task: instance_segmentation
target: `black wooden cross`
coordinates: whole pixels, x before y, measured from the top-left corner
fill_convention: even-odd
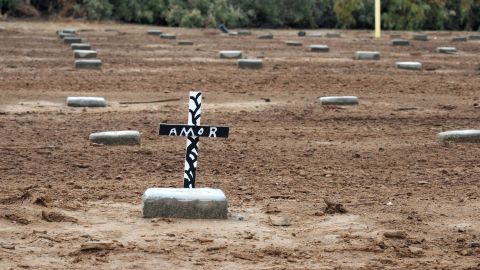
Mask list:
[[[160,124],[159,135],[176,136],[186,136],[187,138],[184,172],[184,188],[195,188],[196,170],[197,166],[198,152],[199,137],[228,137],[229,131],[229,127],[213,126],[200,126],[202,93],[200,92],[191,91],[189,98],[189,106],[188,123],[187,125],[175,124]]]

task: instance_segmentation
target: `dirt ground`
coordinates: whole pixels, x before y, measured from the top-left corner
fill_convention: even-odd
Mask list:
[[[228,37],[214,30],[162,29],[195,42],[195,46],[178,46],[174,41],[146,35],[147,26],[108,23],[104,24],[17,22],[0,22],[0,269],[165,269],[480,269],[480,147],[476,144],[440,144],[435,135],[444,130],[480,128],[480,41],[450,42],[453,32],[429,32],[431,41],[413,41],[410,47],[391,47],[388,31],[381,40],[373,40],[371,31],[341,31],[342,38],[297,37],[295,30],[273,30],[274,40],[259,40],[255,36],[267,30],[253,30],[253,36]],[[148,187],[182,187],[185,138],[161,137],[157,135],[159,122],[186,123],[188,92],[193,89],[201,90],[204,94],[202,124],[230,126],[229,139],[201,139],[197,186],[221,188],[227,195],[230,207],[228,220],[142,219],[142,194]],[[104,64],[101,71],[74,70],[72,50],[56,37],[55,30],[65,27],[80,28],[79,36],[95,48]],[[91,146],[87,136],[94,131],[135,129],[142,132],[142,146]],[[234,60],[219,59],[218,50],[241,49],[247,57],[265,57],[262,70],[239,70]],[[70,108],[65,105],[66,96],[104,96],[109,104],[107,108],[93,109]],[[357,95],[361,105],[349,107],[320,106],[318,97],[328,95]],[[381,52],[381,61],[356,61],[351,58],[356,50],[377,50]],[[419,60],[425,65],[422,71],[397,70],[393,64],[398,60]],[[453,56],[434,53],[435,47],[454,45],[461,51]],[[332,50],[328,53],[312,53],[307,50],[309,44],[328,44]],[[163,103],[124,105],[121,101],[145,101],[171,98],[182,100]],[[286,47],[285,40],[303,40],[303,47]],[[89,249],[87,243],[100,240],[101,246]],[[408,39],[412,33],[398,32]],[[335,205],[328,208],[325,199]],[[278,227],[279,218],[286,225]]]

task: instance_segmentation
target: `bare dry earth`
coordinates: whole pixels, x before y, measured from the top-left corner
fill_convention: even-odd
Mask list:
[[[273,31],[275,40],[257,40],[255,35],[266,31],[255,30],[253,36],[237,37],[222,36],[215,30],[162,29],[195,42],[195,46],[179,46],[173,41],[146,35],[147,26],[108,24],[1,22],[0,31],[0,269],[13,269],[240,269],[480,269],[480,237],[479,146],[475,144],[440,144],[435,137],[438,132],[452,129],[479,128],[480,104],[480,41],[451,43],[450,36],[467,33],[430,32],[430,42],[414,41],[407,47],[391,47],[387,32],[382,40],[373,40],[368,31],[344,31],[341,38],[298,38],[295,31]],[[231,126],[231,137],[227,139],[204,139],[201,144],[197,186],[223,188],[230,202],[230,218],[224,221],[157,219],[142,219],[141,194],[149,187],[181,187],[185,140],[158,136],[158,122],[185,123],[187,116],[187,95],[192,88],[204,92],[203,123]],[[78,34],[96,49],[104,64],[101,71],[74,70],[72,50],[56,37],[55,31],[64,27],[82,29]],[[142,145],[135,147],[97,147],[89,144],[88,135],[94,131],[136,129],[142,132]],[[235,61],[218,59],[218,50],[239,48],[249,57],[264,56],[264,68],[258,71],[237,69]],[[100,109],[66,108],[65,99],[71,95],[96,95],[107,97],[110,106]],[[358,95],[362,104],[354,107],[320,106],[317,97],[327,95]],[[383,56],[380,61],[353,61],[352,57],[355,50],[379,50]],[[397,70],[394,66],[396,60],[420,60],[424,65],[424,71]],[[455,45],[461,51],[453,56],[434,53],[436,46]],[[143,101],[180,98],[178,102],[131,105],[121,105],[121,101]],[[322,54],[307,52],[308,44],[328,44],[332,52]],[[348,213],[326,212],[325,199],[342,204]],[[302,40],[304,47],[286,47],[284,40]],[[289,226],[273,226],[282,217],[288,218]],[[87,246],[91,241],[101,241],[101,246]]]

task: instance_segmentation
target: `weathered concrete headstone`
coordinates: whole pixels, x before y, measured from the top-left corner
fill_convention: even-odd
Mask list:
[[[454,47],[437,47],[436,50],[439,53],[449,54],[453,54],[457,52],[457,49]]]
[[[242,69],[260,69],[263,67],[263,63],[262,59],[238,59],[237,62],[238,67]]]
[[[422,69],[422,65],[420,62],[412,61],[400,61],[395,63],[397,68],[401,69],[414,70],[420,70]]]
[[[75,68],[80,69],[100,69],[102,64],[102,61],[99,59],[83,59],[79,60],[75,60]]]
[[[72,34],[76,34],[77,29],[76,31],[76,29],[68,28],[67,29],[63,29],[57,30],[57,33],[65,33]]]
[[[155,29],[149,29],[148,31],[147,29],[147,34],[149,35],[153,35],[160,36],[163,32],[161,30]]]
[[[467,37],[465,36],[455,36],[457,37],[452,37],[451,41],[452,40],[454,42],[463,42],[467,41]]]
[[[248,30],[238,30],[238,33],[236,33],[240,36],[252,35],[252,32]]]
[[[264,33],[266,34],[261,34],[256,38],[261,39],[273,39],[274,35],[273,37],[273,34],[269,33]]]
[[[160,38],[165,39],[176,39],[176,35],[174,34],[162,33],[160,36]]]
[[[303,46],[303,43],[299,41],[285,41],[285,44],[288,46]]]
[[[71,49],[74,50],[91,50],[91,45],[87,43],[72,43],[71,45]]]
[[[309,47],[311,52],[329,52],[329,46],[327,45],[310,45]]]
[[[398,39],[401,38],[402,35],[400,34],[390,34],[390,38],[394,39]]]
[[[97,57],[97,52],[93,50],[74,50],[74,58],[79,59],[93,59]]]
[[[325,36],[328,38],[337,38],[341,37],[341,34],[340,33],[330,32],[328,34],[327,32]]]
[[[406,46],[410,45],[410,41],[403,39],[395,39],[391,40],[391,45],[396,46]]]
[[[204,219],[226,219],[228,212],[228,203],[224,193],[218,189],[201,188],[199,189],[195,188],[197,163],[198,159],[198,146],[200,137],[228,137],[229,127],[209,126],[200,126],[202,93],[193,91],[190,92],[188,121],[188,125],[166,124],[160,124],[159,134],[170,136],[187,136],[187,142],[185,158],[184,181],[184,189],[170,188],[150,188],[146,190],[143,196],[143,214],[144,218],[163,217],[187,218]]]
[[[180,45],[193,45],[194,43],[193,41],[187,40],[181,40],[177,41],[177,44]]]
[[[327,97],[320,97],[319,99],[321,104],[324,105],[356,105],[360,102],[358,102],[358,97],[354,96],[331,96]]]
[[[242,57],[242,51],[234,50],[222,50],[224,51],[219,51],[219,57],[223,59],[238,59]]]
[[[357,51],[356,53],[355,51],[354,59],[359,60],[379,60],[380,58],[380,53],[376,51]]]
[[[312,32],[314,33],[310,33],[307,35],[308,37],[317,38],[322,37],[324,35],[320,32]]]
[[[82,42],[81,38],[73,36],[69,37],[68,36],[64,38],[64,43],[68,44],[77,43],[82,43]]]
[[[469,38],[471,40],[480,40],[480,35],[470,35]]]
[[[140,145],[140,139],[141,135],[139,131],[129,130],[124,131],[115,131],[99,132],[93,133],[89,135],[89,139],[92,143],[96,144],[105,145]]]
[[[297,35],[301,37],[306,36],[306,32],[304,31],[299,31],[298,30]]]
[[[480,143],[480,130],[455,130],[451,131],[447,131],[439,133],[437,136],[440,141],[451,142],[461,142],[476,143]]]
[[[106,107],[106,100],[102,97],[68,97],[67,100],[67,106],[72,107]]]
[[[60,39],[64,39],[66,37],[76,37],[76,36],[75,34],[60,32],[58,35]]]
[[[412,38],[414,39],[412,40],[423,41],[428,41],[428,35],[424,34],[414,34]]]

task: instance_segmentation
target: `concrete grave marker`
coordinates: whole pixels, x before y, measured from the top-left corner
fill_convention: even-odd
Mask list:
[[[180,45],[193,45],[194,43],[193,41],[187,40],[181,40],[177,41],[177,44]]]
[[[102,97],[67,97],[67,106],[72,107],[106,107],[106,100]]]
[[[240,36],[252,35],[252,32],[248,30],[238,30],[237,34]]]
[[[60,32],[58,35],[60,39],[64,39],[66,37],[76,37],[76,36],[75,34]]]
[[[100,69],[102,64],[102,61],[99,59],[83,59],[79,60],[75,60],[75,68],[80,69]]]
[[[414,34],[412,38],[413,40],[422,41],[428,41],[428,35],[424,34]]]
[[[260,69],[263,67],[263,63],[262,59],[238,59],[237,62],[238,67],[242,69]]]
[[[68,44],[77,43],[82,43],[82,42],[81,38],[74,36],[68,36],[64,38],[64,43]]]
[[[74,58],[81,59],[89,59],[96,58],[97,56],[97,52],[93,50],[74,50]]]
[[[155,35],[160,36],[163,32],[161,30],[153,29],[149,29],[148,31],[147,29],[147,34],[150,35]]]
[[[458,50],[454,47],[437,47],[436,50],[438,53],[451,54],[458,52],[456,51]]]
[[[358,103],[358,97],[354,96],[330,96],[328,97],[320,97],[319,99],[321,104],[324,105],[357,105]]]
[[[91,50],[91,45],[87,43],[72,43],[71,45],[71,49],[74,50]]]
[[[264,33],[266,34],[262,34],[257,37],[259,39],[273,39],[274,35],[273,37],[273,34],[269,33]]]
[[[376,51],[357,51],[356,53],[355,51],[354,59],[359,60],[379,60],[380,58],[380,53]]]
[[[454,130],[452,131],[448,131],[439,133],[437,136],[440,141],[464,142],[476,143],[480,143],[480,130]]]
[[[195,189],[197,163],[198,159],[198,146],[200,137],[210,137],[214,138],[219,137],[228,138],[229,131],[229,127],[211,126],[200,126],[202,96],[201,92],[191,91],[189,97],[188,125],[174,124],[160,124],[159,134],[169,136],[187,136],[187,141],[184,168],[184,189],[172,188],[151,188],[146,190],[143,197],[143,216],[147,218],[158,217],[219,219],[227,219],[228,205],[225,195],[222,190],[216,189],[203,188]]]
[[[420,70],[422,69],[422,65],[420,62],[412,61],[400,61],[395,63],[397,68],[401,69],[414,70]]]
[[[223,59],[237,59],[242,57],[242,51],[234,50],[222,50],[224,51],[219,51],[219,57]]]
[[[391,41],[391,45],[396,46],[406,46],[410,45],[410,42],[408,40],[402,39],[394,39]]]
[[[329,46],[327,45],[310,45],[309,48],[311,52],[329,52]]]
[[[465,36],[455,36],[457,37],[452,37],[451,41],[452,40],[454,42],[463,42],[467,41],[467,37]]]
[[[320,32],[312,32],[314,33],[309,33],[307,36],[307,37],[318,38],[323,36],[324,35]]]
[[[62,29],[57,31],[57,33],[65,33],[74,35],[75,34],[77,30],[75,29],[68,28],[66,29]]]
[[[296,41],[285,41],[285,44],[288,46],[302,46],[303,44],[302,42]]]
[[[162,33],[160,36],[160,38],[165,39],[176,39],[176,35],[174,34]]]
[[[327,32],[325,36],[328,38],[337,38],[341,37],[341,34],[340,33],[330,32],[328,34]]]
[[[480,35],[470,35],[469,38],[471,40],[480,40]]]
[[[99,132],[93,133],[89,135],[89,139],[92,143],[104,145],[140,145],[140,137],[141,135],[139,131],[129,130],[123,131],[115,131]]]

